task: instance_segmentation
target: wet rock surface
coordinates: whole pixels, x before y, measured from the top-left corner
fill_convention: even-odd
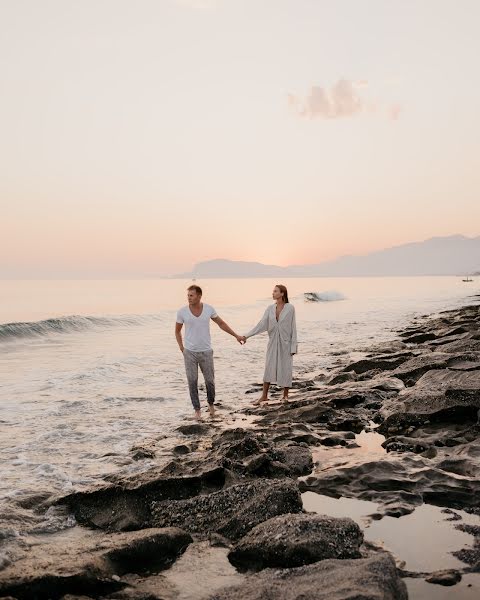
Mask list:
[[[407,600],[406,586],[397,574],[394,562],[388,555],[382,553],[375,557],[355,560],[326,560],[302,567],[282,570],[268,569],[246,579],[244,584],[225,589],[211,596],[210,600],[267,600],[346,600],[355,598],[365,600]]]
[[[446,571],[435,572],[426,578],[426,581],[430,583],[435,584],[446,586],[451,586],[457,584],[462,578],[462,574],[455,570],[444,570]]]
[[[341,519],[322,515],[302,514],[288,514],[270,519],[258,525],[238,542],[228,556],[231,563],[239,569],[257,571],[270,567],[296,567],[331,558],[360,558],[359,548],[363,541],[363,535],[359,527],[353,520],[345,518]]]
[[[126,585],[120,580],[123,574],[129,572],[159,571],[169,566],[186,548],[193,540],[189,534],[177,528],[166,528],[162,529],[146,529],[141,531],[109,535],[98,532],[70,530],[52,536],[46,548],[39,548],[34,539],[29,539],[23,550],[8,567],[1,572],[0,583],[0,597],[9,596],[21,599],[42,598],[60,598],[66,594],[85,595],[92,597],[99,597],[123,589]]]
[[[258,524],[275,516],[287,513],[297,513],[304,510],[296,481],[292,480],[271,481],[259,480],[229,487],[224,490],[210,494],[198,496],[190,500],[153,502],[151,522],[157,527],[174,526],[182,526],[187,532],[206,535],[211,532],[217,533],[231,540],[237,540]]]

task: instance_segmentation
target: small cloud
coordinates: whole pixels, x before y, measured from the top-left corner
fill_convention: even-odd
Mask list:
[[[363,113],[371,115],[385,114],[385,103],[360,96],[360,90],[368,87],[370,83],[365,80],[358,80],[354,82],[346,79],[340,79],[329,89],[319,86],[312,86],[304,98],[291,93],[287,94],[287,102],[290,109],[299,116],[311,119],[335,119],[353,117]],[[388,120],[397,120],[401,113],[401,105],[393,104],[386,109]]]
[[[289,105],[296,109],[300,116],[312,118],[322,118],[331,119],[352,116],[362,111],[363,107],[363,102],[356,92],[356,88],[352,82],[344,79],[341,79],[329,90],[319,86],[312,86],[307,96],[303,101],[294,95],[289,94]]]

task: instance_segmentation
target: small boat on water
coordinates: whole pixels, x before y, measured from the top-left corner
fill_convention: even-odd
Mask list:
[[[471,282],[474,280],[472,279],[467,276],[465,279],[462,279],[463,282]]]

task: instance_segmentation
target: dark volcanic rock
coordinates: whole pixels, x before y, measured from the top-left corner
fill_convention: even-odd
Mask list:
[[[437,584],[445,586],[452,586],[456,584],[461,581],[462,575],[459,571],[453,570],[436,571],[426,578],[426,581],[433,584]]]
[[[443,352],[457,353],[462,352],[480,352],[480,339],[474,337],[470,337],[470,338],[453,341],[447,344],[442,345],[441,348]]]
[[[432,340],[436,340],[436,335],[433,333],[420,333],[416,334],[404,337],[404,342],[408,344],[409,343],[419,344],[422,343]]]
[[[104,558],[109,562],[114,573],[120,575],[127,573],[141,573],[147,571],[158,571],[169,565],[193,541],[191,536],[180,529],[172,527],[149,532],[148,530],[144,530],[140,533],[127,544],[119,545],[105,552]]]
[[[293,403],[283,406],[279,409],[269,411],[260,421],[260,423],[272,423],[277,424],[298,422],[303,423],[326,423],[333,412],[331,408],[319,401],[313,400],[302,406]]]
[[[204,535],[214,532],[233,540],[239,539],[254,527],[264,521],[275,516],[287,513],[297,513],[302,511],[303,507],[297,483],[293,480],[285,479],[276,481],[259,480],[232,486],[221,491],[187,500],[156,502],[152,503],[152,524],[162,527],[167,526],[180,526],[189,532]]]
[[[397,452],[411,452],[419,454],[426,451],[430,446],[429,444],[415,438],[411,438],[404,436],[394,436],[387,439],[381,444],[386,450],[388,452],[396,451]]]
[[[480,490],[480,466],[475,458],[466,461],[467,455],[462,452],[454,462],[451,457],[447,465],[443,456],[427,458],[418,454],[398,454],[394,452],[387,454],[384,459],[357,464],[331,468],[327,471],[315,473],[299,483],[301,491],[312,491],[334,497],[346,496],[381,503],[383,514],[391,516],[400,516],[413,511],[415,507],[424,502],[440,506],[456,508],[477,507]],[[464,451],[464,447],[459,447],[458,453]]]
[[[342,370],[346,372],[353,371],[357,374],[361,374],[370,371],[378,369],[382,371],[397,369],[396,368],[406,361],[413,354],[409,353],[405,353],[394,357],[389,356],[381,357],[374,357],[363,359],[348,365]]]
[[[22,555],[18,556],[14,563],[3,570],[0,582],[0,596],[10,595],[21,600],[40,599],[58,599],[67,594],[91,596],[95,598],[115,592],[125,587],[125,583],[120,581],[120,576],[127,573],[157,572],[170,565],[185,549],[192,541],[191,536],[178,528],[148,529],[141,531],[106,535],[102,532],[84,530],[79,532],[72,529],[53,535],[54,543],[49,544],[47,554],[44,547],[37,544],[25,548]]]
[[[273,444],[265,435],[239,428],[228,430],[213,438],[212,449],[199,454],[187,453],[182,458],[173,460],[163,467],[125,478],[115,478],[112,483],[90,491],[78,492],[58,499],[53,503],[67,505],[81,524],[113,531],[125,531],[145,528],[150,522],[150,508],[152,501],[187,499],[205,493],[220,490],[225,484],[256,477],[271,478],[297,477],[308,474],[313,466],[311,451],[306,445],[288,441]]]
[[[88,526],[114,531],[129,531],[143,528],[147,526],[150,519],[150,505],[153,500],[189,498],[203,492],[221,488],[225,483],[225,470],[220,467],[212,467],[189,477],[167,477],[163,469],[153,469],[144,473],[122,479],[118,479],[116,483],[100,487],[91,491],[77,492],[57,499],[52,503],[56,505],[64,504],[69,507],[78,522]]]
[[[258,525],[240,540],[228,556],[231,563],[240,570],[253,570],[257,571],[270,567],[296,567],[331,558],[360,558],[359,548],[363,541],[363,535],[358,525],[352,520],[347,518],[339,519],[322,515],[302,514],[288,514],[273,518]]]
[[[426,420],[433,420],[447,422],[477,420],[477,412],[480,407],[480,371],[451,371],[446,369],[429,371],[419,379],[416,385],[401,392],[395,402],[387,403],[382,412],[384,421],[379,429],[382,433],[388,433],[391,427],[398,427],[404,424],[420,423]]]
[[[267,569],[246,579],[243,584],[224,589],[210,596],[210,600],[293,600],[408,600],[406,586],[397,574],[394,562],[388,554],[382,553],[370,558],[342,560],[331,559],[298,568],[281,570]]]
[[[456,528],[467,533],[474,536],[474,544],[472,548],[464,548],[458,551],[452,553],[455,557],[471,566],[471,570],[474,572],[480,572],[480,526],[470,525],[462,523],[456,526]]]
[[[211,429],[209,425],[204,423],[194,423],[178,426],[176,430],[184,435],[203,435],[209,432],[210,428]]]
[[[373,382],[375,388],[384,391],[394,391],[399,392],[405,388],[405,383],[400,379],[395,377],[391,377],[386,379],[381,379],[377,382],[379,383]]]
[[[451,355],[443,352],[428,352],[426,353],[409,359],[402,365],[394,370],[392,374],[396,378],[401,379],[404,383],[417,381],[423,374],[432,369],[446,369],[448,362],[451,358]]]
[[[352,382],[356,381],[355,373],[353,372],[345,372],[338,374],[334,375],[327,381],[327,385],[335,385],[342,384],[348,382]]]
[[[290,440],[278,441],[275,445],[263,434],[245,430],[241,428],[228,430],[214,437],[212,443],[212,450],[207,456],[207,460],[221,465],[233,473],[243,476],[251,476],[272,478],[300,476],[309,473],[313,465],[311,452],[305,444],[300,444]],[[202,457],[203,462],[206,457]]]

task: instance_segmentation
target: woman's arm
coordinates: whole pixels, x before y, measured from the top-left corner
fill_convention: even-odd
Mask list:
[[[253,336],[264,332],[268,330],[268,314],[269,308],[267,308],[262,318],[257,325],[246,334],[243,337],[248,338]]]

